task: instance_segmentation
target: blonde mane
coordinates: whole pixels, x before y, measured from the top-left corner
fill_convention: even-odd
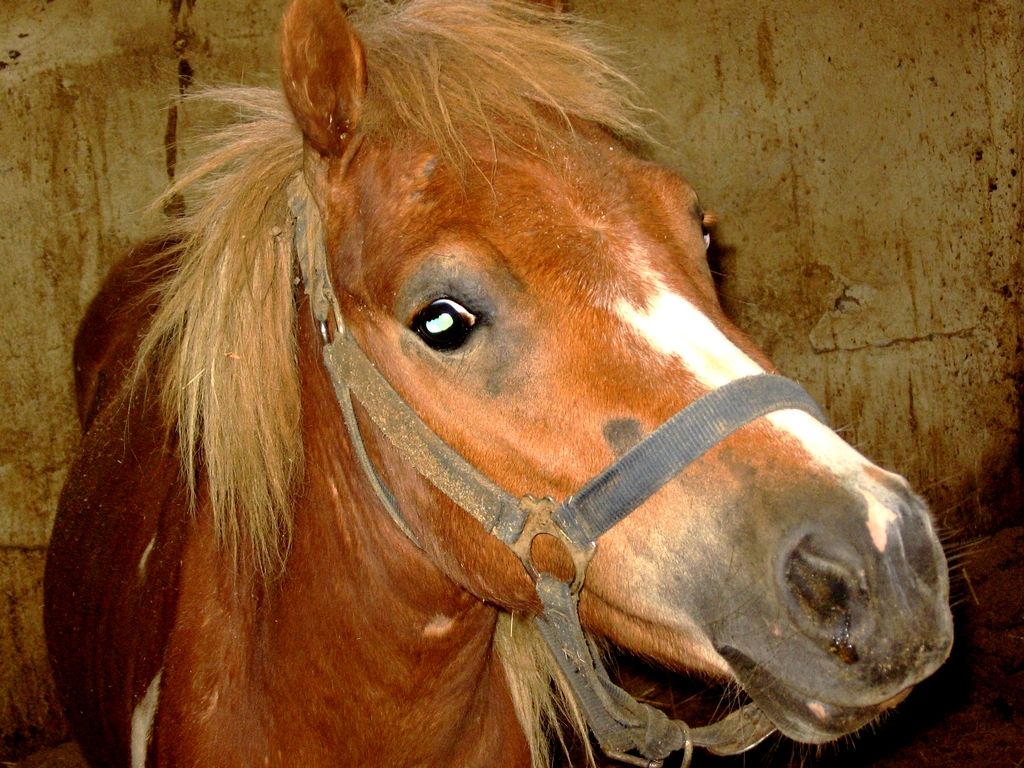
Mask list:
[[[207,90],[200,98],[227,106],[238,121],[211,136],[212,148],[172,185],[156,205],[187,199],[186,212],[168,223],[161,235],[172,242],[176,267],[159,291],[157,312],[138,352],[134,385],[159,380],[162,407],[178,438],[183,472],[194,505],[200,490],[200,472],[220,541],[235,561],[245,557],[258,572],[270,575],[282,572],[292,531],[291,499],[302,473],[302,443],[288,199],[290,194],[309,195],[302,180],[303,139],[280,92],[261,87]],[[370,0],[349,16],[366,49],[368,92],[356,133],[369,142],[415,137],[435,145],[443,158],[461,168],[473,167],[467,141],[488,139],[496,152],[529,143],[528,152],[574,143],[574,123],[591,122],[636,145],[649,141],[631,82],[609,63],[580,20],[536,5],[502,0],[412,0],[400,4]],[[531,746],[535,766],[547,766],[550,729],[560,738],[551,682],[563,688],[530,624],[503,616],[496,639],[518,713]],[[569,723],[586,730],[569,705]]]

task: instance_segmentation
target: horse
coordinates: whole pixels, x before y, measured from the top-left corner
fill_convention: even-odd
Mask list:
[[[89,762],[106,766],[547,766],[552,745],[578,731],[590,762],[596,745],[628,764],[655,766],[675,749],[741,753],[775,730],[802,743],[826,743],[871,722],[943,663],[953,643],[946,563],[927,508],[904,479],[870,463],[829,428],[813,403],[723,314],[707,260],[710,218],[682,177],[648,159],[651,145],[636,90],[571,14],[516,0],[371,0],[347,15],[331,0],[293,0],[284,16],[280,44],[282,90],[227,87],[208,96],[237,116],[163,199],[186,200],[166,225],[113,270],[83,319],[73,355],[83,440],[61,497],[46,566],[44,618],[54,677],[66,715]],[[598,640],[676,668],[736,682],[754,702],[714,725],[692,728],[630,698],[604,671]]]

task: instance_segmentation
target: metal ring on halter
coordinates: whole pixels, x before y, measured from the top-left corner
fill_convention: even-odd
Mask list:
[[[558,509],[558,504],[550,497],[538,498],[528,495],[520,499],[519,506],[527,514],[520,537],[509,546],[519,558],[533,581],[538,579],[539,572],[533,560],[532,545],[537,536],[544,534],[551,536],[560,542],[565,548],[573,561],[574,573],[570,586],[570,594],[577,595],[582,588],[587,568],[596,551],[596,545],[592,543],[589,547],[581,549],[574,544],[552,518],[552,514]]]
[[[675,722],[685,729],[684,738],[684,750],[680,766],[680,768],[689,768],[691,764],[693,755],[694,744],[689,732],[689,727],[686,723],[677,720]]]

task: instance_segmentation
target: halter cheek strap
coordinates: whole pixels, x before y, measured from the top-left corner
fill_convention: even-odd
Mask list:
[[[715,724],[694,729],[635,699],[611,682],[595,648],[581,628],[578,616],[578,597],[597,539],[713,446],[744,425],[773,411],[798,408],[825,422],[816,404],[798,384],[779,376],[764,374],[741,378],[712,391],[680,411],[562,503],[528,496],[519,500],[488,479],[432,431],[393,388],[341,324],[341,314],[330,284],[322,235],[309,226],[308,196],[296,191],[291,200],[296,257],[324,343],[323,354],[356,456],[373,489],[397,526],[419,547],[417,539],[369,458],[354,414],[353,399],[358,400],[376,426],[418,472],[516,553],[535,582],[545,615],[536,618],[537,626],[599,744],[608,756],[630,764],[657,768],[670,753],[684,749],[683,766],[689,765],[694,744],[718,754],[737,754],[752,748],[776,729],[755,705],[746,705]],[[570,584],[537,570],[531,555],[532,541],[542,532],[556,537],[567,547],[577,570]],[[329,325],[332,312],[338,324],[332,340]]]

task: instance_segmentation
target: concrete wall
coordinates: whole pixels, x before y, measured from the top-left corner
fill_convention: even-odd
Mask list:
[[[666,158],[694,183],[706,207],[721,214],[716,258],[727,308],[788,373],[806,382],[850,441],[885,465],[909,475],[951,529],[984,534],[1020,516],[1021,494],[1019,455],[1021,359],[1021,157],[1024,128],[1024,10],[1016,0],[912,0],[902,3],[795,0],[575,0],[578,11],[607,22],[666,121]],[[79,437],[72,402],[70,351],[77,322],[110,264],[147,230],[144,209],[189,151],[168,149],[193,121],[176,97],[196,82],[273,82],[276,27],[285,0],[0,0],[0,600],[0,761],[63,734],[49,684],[41,626],[41,581],[46,542],[61,483]]]

